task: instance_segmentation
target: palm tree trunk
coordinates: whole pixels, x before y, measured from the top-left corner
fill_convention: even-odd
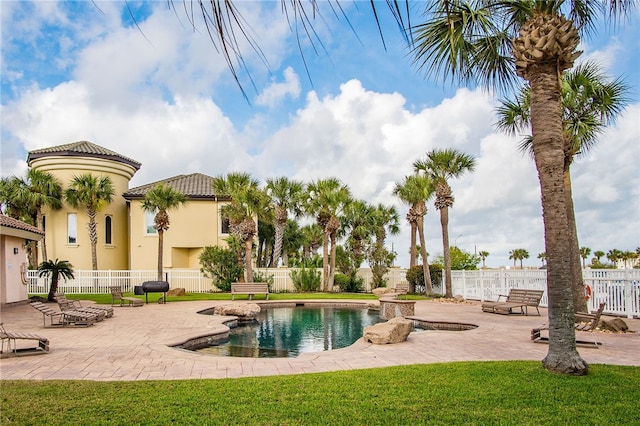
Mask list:
[[[446,285],[445,296],[447,298],[453,298],[452,289],[451,264],[449,246],[448,223],[448,207],[445,206],[440,209],[440,216],[442,232],[444,265],[445,269],[445,281]]]
[[[433,288],[427,256],[426,245],[424,233],[424,228],[423,219],[417,222],[417,228],[419,235],[421,250],[421,255],[423,259],[423,270],[425,290],[426,295],[433,295]]]
[[[162,229],[158,229],[158,244],[157,267],[157,280],[159,281],[163,281],[163,240],[164,232]]]
[[[411,231],[410,240],[410,259],[409,268],[410,268],[416,265],[417,252],[416,247],[416,242],[417,224],[411,221],[410,226],[411,228],[410,233]],[[423,245],[422,240],[421,241],[421,245]]]
[[[585,287],[581,267],[583,260],[581,260],[579,244],[577,233],[577,226],[575,218],[574,203],[573,205],[571,180],[569,166],[567,165],[564,172],[564,187],[571,246],[571,265],[572,287],[574,307],[574,312],[588,312],[587,302],[585,296]]]
[[[329,273],[329,251],[328,253],[329,247],[328,248],[329,240],[329,236],[325,230],[323,233],[323,286],[322,284],[323,291],[328,291]]]
[[[253,238],[247,238],[245,242],[245,264],[246,278],[246,282],[250,283],[253,282],[252,256]]]
[[[36,225],[40,230],[45,231],[44,229],[43,222],[43,217],[40,206],[39,208],[38,206],[36,212],[37,217],[37,221]],[[47,261],[48,260],[46,247],[46,233],[40,241],[42,251],[43,261]]]
[[[278,267],[278,263],[280,258],[282,254],[283,240],[284,232],[284,228],[286,224],[286,220],[284,224],[279,222],[275,223],[275,239],[273,251],[273,267]]]
[[[547,284],[549,327],[549,349],[542,365],[548,370],[564,374],[583,375],[588,372],[588,365],[580,356],[576,349],[571,268],[569,229],[563,180],[564,159],[561,96],[558,66],[555,61],[537,63],[527,76],[531,87],[531,115],[534,156],[541,187],[542,206],[545,235],[545,251],[547,258]]]
[[[327,282],[327,288],[329,292],[333,291],[334,278],[335,274],[336,252],[337,251],[336,236],[335,230],[330,236],[331,246],[331,250],[329,270],[329,276]]]
[[[89,237],[91,246],[92,260],[92,267],[94,271],[98,270],[97,255],[97,243],[98,239],[97,232],[96,215],[96,211],[92,209],[88,208],[87,213],[89,220],[88,226],[89,232]]]

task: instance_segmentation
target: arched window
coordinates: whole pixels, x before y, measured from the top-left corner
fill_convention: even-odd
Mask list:
[[[106,214],[105,219],[105,244],[108,245],[112,245],[112,216]]]

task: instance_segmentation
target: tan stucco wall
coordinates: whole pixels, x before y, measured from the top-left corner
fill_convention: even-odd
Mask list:
[[[26,252],[24,248],[25,240],[26,239],[8,235],[0,235],[0,305],[24,301],[28,299],[27,286],[21,282],[21,265],[27,265],[27,259]],[[17,254],[14,254],[14,249],[17,249]]]
[[[111,179],[114,189],[114,196],[111,203],[98,213],[96,220],[98,229],[98,243],[97,247],[98,269],[105,270],[112,269],[117,270],[128,269],[128,214],[126,201],[121,195],[129,189],[129,181],[136,171],[134,167],[124,163],[105,159],[86,157],[50,156],[33,160],[30,165],[32,168],[50,172],[60,180],[65,190],[74,176],[90,172],[97,176],[107,176]],[[75,209],[63,202],[63,209],[56,211],[45,210],[47,255],[51,259],[67,260],[78,270],[91,270],[91,247],[88,234],[88,218],[83,208]],[[77,244],[67,244],[67,215],[70,211],[77,214]],[[105,215],[112,215],[112,245],[105,245]]]
[[[199,256],[203,248],[210,245],[226,246],[226,234],[220,234],[219,203],[212,200],[191,200],[177,209],[168,211],[170,219],[170,229],[164,233],[163,256],[164,269],[179,268],[199,268]],[[132,200],[130,204],[130,232],[131,246],[130,253],[132,270],[157,270],[158,241],[157,234],[145,234],[145,213],[141,206],[141,200]]]

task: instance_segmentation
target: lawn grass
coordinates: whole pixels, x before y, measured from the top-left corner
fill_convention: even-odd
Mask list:
[[[118,382],[66,381],[1,381],[2,407],[0,421],[1,425],[138,424],[172,424],[325,425],[414,425],[419,424],[442,425],[587,425],[628,425],[640,423],[640,367],[603,365],[592,365],[587,377],[556,376],[544,370],[540,362],[526,361],[470,362],[418,365],[312,374],[212,380]]]

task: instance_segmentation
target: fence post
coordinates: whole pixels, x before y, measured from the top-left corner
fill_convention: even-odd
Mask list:
[[[625,312],[628,318],[633,318],[633,295],[631,279],[631,271],[628,269],[624,269],[624,281],[625,303]]]

